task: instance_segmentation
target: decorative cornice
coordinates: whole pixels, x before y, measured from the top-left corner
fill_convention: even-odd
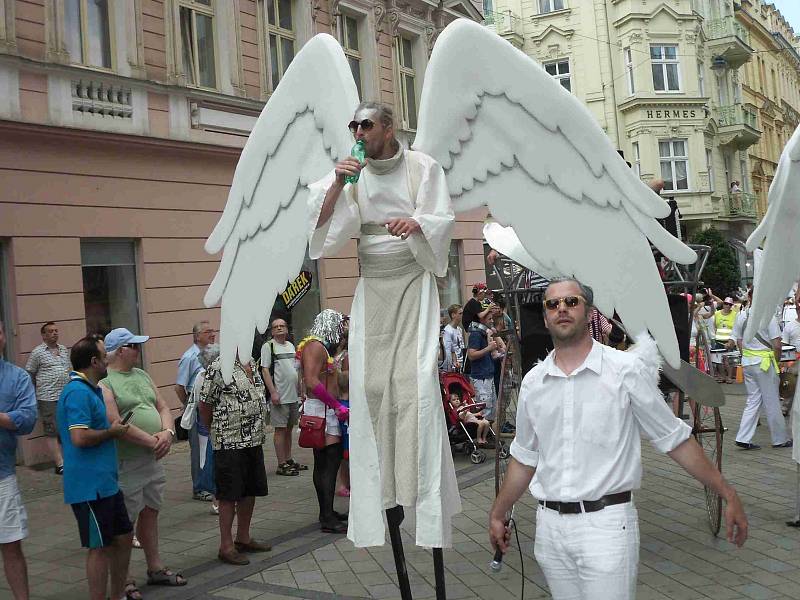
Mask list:
[[[384,31],[384,23],[386,16],[386,8],[384,4],[380,3],[376,3],[373,10],[375,19],[375,38],[377,42]]]

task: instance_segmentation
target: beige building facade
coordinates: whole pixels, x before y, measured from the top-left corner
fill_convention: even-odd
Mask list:
[[[23,0],[0,0],[0,313],[9,337],[6,357],[21,366],[39,339],[40,324],[52,320],[60,325],[61,341],[69,346],[88,331],[103,333],[120,325],[150,335],[142,361],[171,405],[179,408],[172,389],[180,356],[190,345],[192,324],[203,318],[218,326],[218,308],[205,309],[202,297],[217,268],[219,257],[206,255],[202,245],[221,214],[238,156],[259,113],[299,48],[317,32],[333,33],[344,47],[363,98],[392,103],[402,122],[401,139],[413,139],[418,104],[430,49],[442,27],[457,17],[482,18],[470,0]],[[300,333],[320,307],[332,307],[348,312],[358,273],[355,240],[338,257],[306,263],[315,283],[293,312],[294,327]],[[459,219],[451,251],[450,272],[439,284],[443,306],[463,298],[470,283],[483,279],[482,213]],[[21,459],[29,464],[42,460],[38,429],[21,446]]]
[[[787,136],[764,139],[764,129],[771,121],[764,116],[766,98],[755,98],[748,86],[745,72],[755,65],[757,38],[768,38],[771,49],[776,47],[778,32],[790,47],[798,42],[776,11],[755,0],[496,0],[486,13],[493,29],[537,61],[587,106],[595,118],[644,181],[659,178],[666,180],[664,195],[674,197],[680,210],[685,235],[714,224],[735,240],[744,240],[753,229],[763,208],[769,175],[759,181],[752,175],[755,167],[771,172],[769,166],[754,167],[756,153],[777,157]],[[772,100],[765,110],[785,114],[796,109],[797,77],[788,57],[777,59],[777,54],[763,60],[782,63],[781,80],[791,111],[782,108],[782,100]],[[759,21],[748,16],[754,3],[771,15]],[[754,33],[754,19],[761,29]],[[757,150],[768,145],[769,152]]]

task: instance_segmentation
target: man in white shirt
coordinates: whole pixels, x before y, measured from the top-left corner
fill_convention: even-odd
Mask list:
[[[274,445],[278,462],[276,474],[284,476],[297,476],[300,470],[308,470],[307,466],[294,461],[291,456],[292,430],[299,419],[298,373],[295,367],[295,347],[287,340],[288,328],[286,321],[281,318],[274,318],[271,323],[272,338],[263,345],[261,351],[261,374],[270,397],[271,405],[270,419],[274,429]]]
[[[758,331],[752,339],[743,340],[743,335],[750,312],[749,308],[739,312],[732,334],[742,352],[742,364],[748,397],[742,416],[735,444],[745,450],[758,450],[760,446],[751,442],[757,427],[759,412],[763,405],[771,435],[773,448],[792,447],[792,441],[789,434],[780,408],[778,367],[782,350],[781,333],[775,317],[771,318],[768,326]],[[752,303],[752,289],[748,293]]]
[[[460,304],[452,304],[447,310],[450,321],[444,328],[443,337],[444,351],[445,353],[444,360],[445,371],[460,371],[463,358],[465,345],[464,336],[464,331],[461,326],[463,310]]]
[[[725,520],[729,540],[741,546],[747,537],[747,520],[735,490],[723,478],[694,439],[688,426],[672,414],[657,387],[657,366],[641,353],[622,352],[593,341],[587,328],[594,294],[590,288],[571,278],[553,278],[545,293],[544,320],[553,340],[555,350],[524,377],[519,396],[516,436],[510,448],[512,454],[503,484],[490,513],[489,533],[492,545],[504,552],[508,549],[509,534],[504,517],[527,487],[539,501],[534,555],[545,574],[553,599],[623,600],[635,597],[639,544],[638,516],[630,493],[640,487],[642,475],[640,433],[649,438],[656,449],[667,454],[695,478],[726,498]]]

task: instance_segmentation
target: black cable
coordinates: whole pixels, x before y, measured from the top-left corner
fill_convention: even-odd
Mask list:
[[[512,517],[509,521],[509,526],[513,526],[518,549],[520,559],[521,581],[521,585],[520,600],[524,600],[525,579],[524,560],[520,541],[519,534],[515,519]]]

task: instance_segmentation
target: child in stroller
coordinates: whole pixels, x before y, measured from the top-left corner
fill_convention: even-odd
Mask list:
[[[490,423],[483,415],[482,411],[476,413],[471,411],[477,409],[477,405],[467,405],[463,403],[459,392],[451,392],[449,400],[450,404],[457,414],[460,421],[466,425],[473,424],[477,425],[477,440],[478,447],[486,447],[488,440],[486,439],[487,431],[490,431]]]
[[[490,425],[480,412],[485,408],[485,403],[474,403],[475,389],[464,374],[453,372],[445,372],[440,374],[440,380],[443,408],[447,420],[449,441],[454,450],[470,455],[470,459],[475,465],[484,462],[486,458],[486,454],[482,448],[494,448],[494,442],[489,440],[495,438],[495,434]]]

